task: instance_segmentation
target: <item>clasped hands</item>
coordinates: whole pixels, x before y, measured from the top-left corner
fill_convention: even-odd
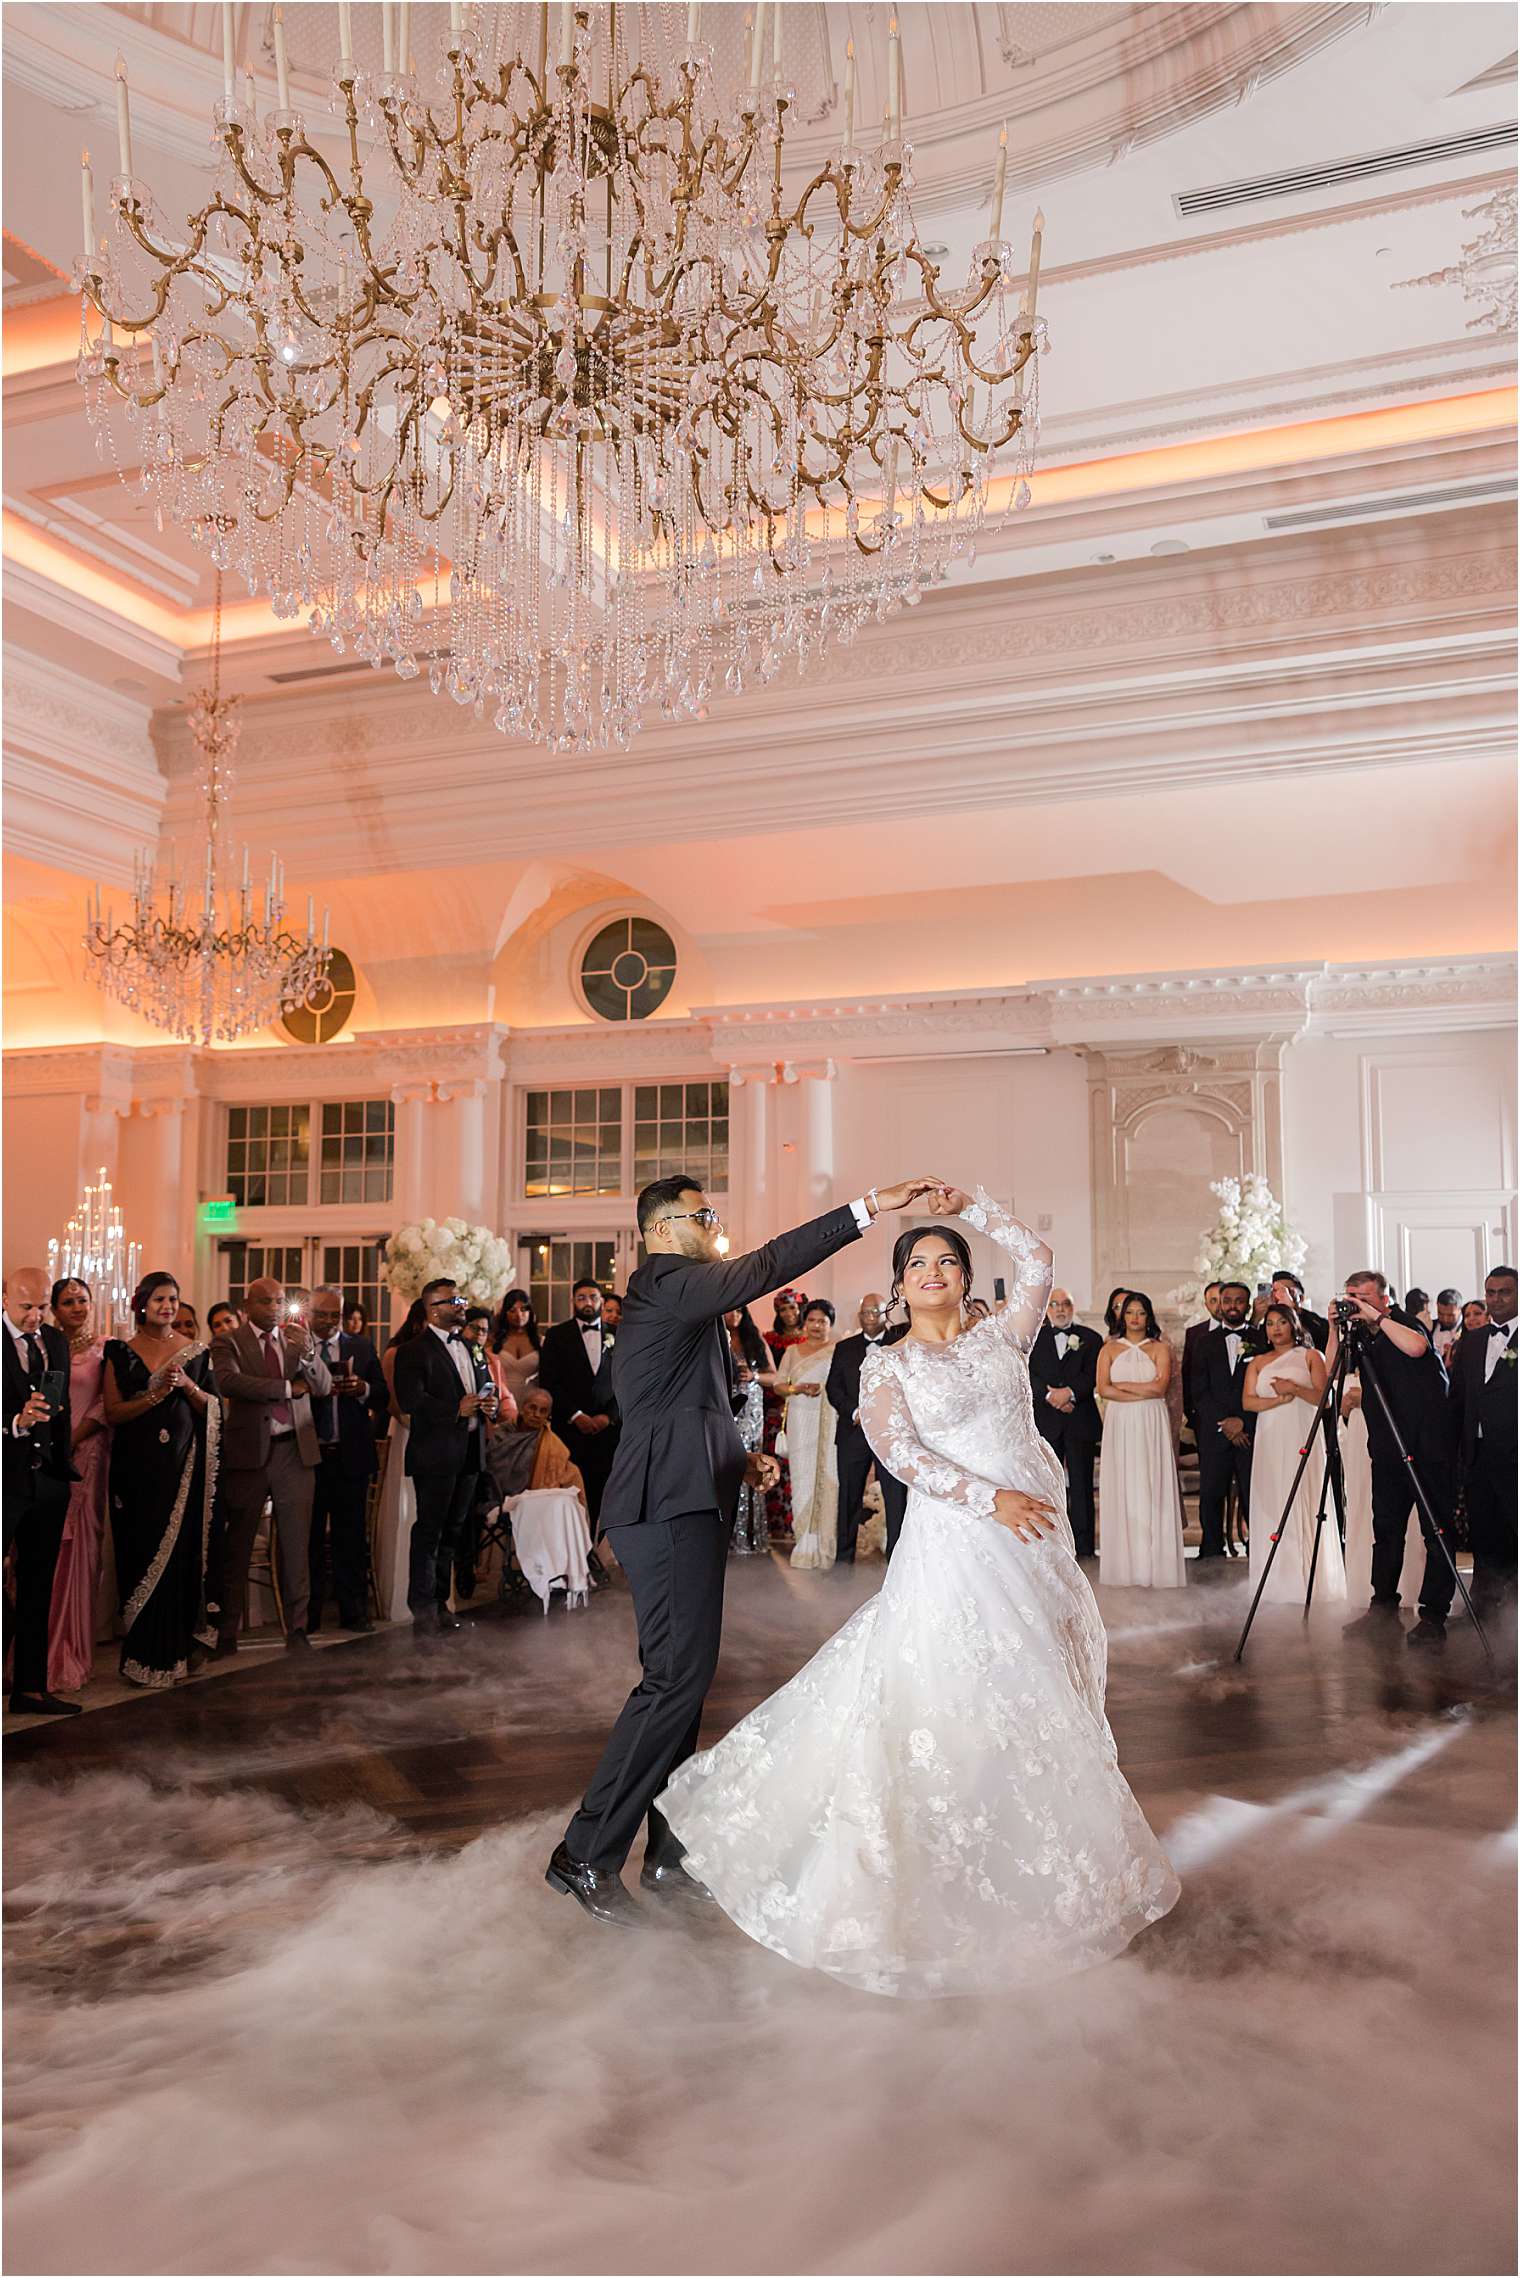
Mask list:
[[[928,1215],[938,1217],[957,1217],[970,1205],[970,1195],[937,1177],[920,1176],[873,1189],[876,1212],[900,1212],[921,1199]]]

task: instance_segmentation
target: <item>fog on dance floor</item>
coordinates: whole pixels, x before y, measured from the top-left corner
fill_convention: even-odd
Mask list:
[[[1176,1767],[1129,1768],[1185,1879],[1182,1905],[1116,1964],[1003,2002],[898,2003],[844,1990],[755,1949],[722,1919],[658,1924],[631,1938],[599,1931],[541,1881],[562,1810],[518,1820],[452,1851],[399,1836],[383,1800],[304,1812],[255,1784],[274,1768],[406,1748],[531,1730],[568,1701],[593,1725],[627,1684],[627,1664],[585,1617],[557,1617],[560,1694],[512,1664],[512,1627],[482,1630],[444,1683],[342,1650],[343,1682],[248,1746],[155,1748],[143,1714],[140,1767],[51,1781],[25,1770],[8,1782],[10,2270],[33,2272],[1467,2272],[1513,2268],[1512,1841],[1492,1831],[1509,1745],[1502,1714],[1346,1711],[1338,1763],[1309,1781],[1220,1758],[1168,1795]],[[1267,1736],[1282,1654],[1311,1654],[1332,1711],[1345,1650],[1333,1628],[1304,1643],[1281,1622],[1237,1672],[1193,1602],[1110,1599],[1112,1696],[1161,1683],[1186,1693],[1195,1731],[1246,1689]],[[787,1578],[781,1593],[737,1592],[724,1674],[741,1683],[784,1621],[797,1660],[840,1617]]]

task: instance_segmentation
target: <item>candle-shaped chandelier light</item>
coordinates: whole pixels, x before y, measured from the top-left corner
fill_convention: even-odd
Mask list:
[[[999,143],[992,232],[954,286],[922,248],[911,209],[901,38],[892,18],[880,128],[856,121],[855,56],[846,54],[842,141],[799,189],[788,173],[782,6],[755,0],[743,70],[718,69],[737,10],[684,11],[648,6],[450,6],[444,52],[411,52],[423,11],[381,6],[381,71],[356,67],[353,7],[340,5],[330,119],[293,108],[282,9],[272,15],[279,107],[264,120],[237,87],[235,14],[224,5],[220,157],[214,195],[192,216],[161,216],[134,163],[126,80],[118,78],[120,163],[108,240],[99,239],[86,175],[83,376],[92,416],[121,430],[120,459],[159,510],[286,615],[408,678],[420,672],[504,731],[575,749],[627,743],[647,706],[676,718],[913,600],[971,544],[991,504],[1024,503],[1037,423],[1039,221],[1023,276],[1001,234],[1008,144]]]
[[[85,944],[93,977],[104,991],[158,1027],[206,1047],[268,1026],[284,1012],[300,1007],[324,980],[330,960],[328,918],[325,910],[318,940],[314,902],[308,897],[305,933],[295,933],[285,923],[284,864],[271,855],[267,883],[255,890],[248,847],[242,847],[240,878],[225,866],[223,834],[238,732],[237,699],[220,693],[222,579],[216,574],[211,685],[187,699],[188,724],[200,765],[199,789],[205,810],[203,857],[187,879],[178,878],[172,865],[162,882],[152,855],[136,856],[131,912],[119,926],[96,884],[87,912]]]
[[[120,1207],[113,1202],[111,1185],[102,1166],[96,1184],[85,1186],[79,1208],[67,1223],[62,1239],[51,1238],[48,1245],[49,1275],[53,1282],[65,1277],[77,1278],[89,1284],[93,1301],[93,1324],[96,1335],[111,1332],[129,1337],[135,1327],[129,1304],[141,1274],[141,1245],[127,1240]]]

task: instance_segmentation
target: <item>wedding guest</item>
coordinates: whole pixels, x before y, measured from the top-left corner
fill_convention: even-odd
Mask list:
[[[770,1353],[746,1306],[726,1313],[724,1319],[733,1384],[732,1403],[742,1445],[747,1458],[761,1449],[764,1429],[764,1393],[775,1382]],[[739,1497],[730,1550],[738,1556],[768,1551],[770,1538],[763,1487],[749,1483],[748,1477]]]
[[[1461,1473],[1473,1560],[1472,1598],[1478,1612],[1500,1610],[1515,1599],[1517,1542],[1517,1286],[1515,1269],[1501,1264],[1490,1271],[1484,1285],[1488,1327],[1465,1334],[1453,1384]]]
[[[1120,1335],[1104,1341],[1097,1362],[1096,1388],[1108,1404],[1103,1420],[1099,1573],[1101,1583],[1125,1586],[1180,1587],[1186,1583],[1181,1496],[1167,1400],[1173,1364],[1172,1349],[1162,1335],[1149,1298],[1139,1291],[1125,1294]]]
[[[1252,1457],[1252,1488],[1258,1520],[1250,1540],[1250,1577],[1253,1587],[1261,1580],[1275,1534],[1278,1538],[1263,1600],[1303,1603],[1312,1561],[1317,1596],[1328,1602],[1346,1598],[1347,1578],[1333,1505],[1323,1528],[1316,1528],[1326,1463],[1323,1435],[1316,1433],[1307,1463],[1299,1472],[1305,1439],[1327,1381],[1326,1365],[1295,1305],[1273,1300],[1262,1317],[1265,1350],[1247,1360],[1242,1389],[1242,1410],[1256,1417]]]
[[[181,1299],[175,1322],[175,1329],[178,1336],[186,1343],[199,1341],[199,1324],[196,1309],[189,1301]]]
[[[1439,1532],[1450,1551],[1455,1498],[1455,1440],[1447,1377],[1423,1322],[1392,1304],[1386,1277],[1373,1268],[1349,1276],[1344,1288],[1360,1319],[1359,1349],[1366,1350],[1382,1400],[1364,1384],[1362,1404],[1371,1457],[1373,1501],[1372,1605],[1344,1634],[1384,1639],[1397,1636],[1401,1576],[1411,1519],[1419,1526],[1409,1468],[1412,1462]],[[1406,1640],[1416,1650],[1439,1650],[1445,1644],[1446,1620],[1456,1588],[1451,1567],[1438,1546],[1427,1545],[1417,1621]],[[1332,1321],[1327,1360],[1333,1367],[1339,1348],[1339,1325]],[[1385,1399],[1393,1421],[1383,1412]]]
[[[784,1430],[786,1407],[778,1383],[765,1391],[763,1451],[777,1458],[778,1478],[767,1494],[767,1517],[772,1539],[784,1546],[793,1540],[793,1512],[790,1464],[776,1446]],[[773,1371],[778,1370],[788,1349],[801,1341],[802,1293],[788,1288],[778,1293],[773,1302],[773,1325],[763,1336],[771,1356]]]
[[[1428,1292],[1415,1286],[1407,1292],[1403,1309],[1433,1336],[1434,1324]]]
[[[1114,1339],[1122,1337],[1122,1306],[1130,1293],[1125,1287],[1115,1287],[1110,1293],[1104,1309],[1103,1321],[1105,1338]]]
[[[873,1467],[881,1490],[887,1533],[887,1556],[895,1547],[906,1511],[907,1489],[877,1462],[859,1419],[861,1373],[868,1352],[877,1346],[894,1344],[907,1334],[907,1323],[888,1325],[884,1298],[874,1290],[862,1297],[857,1314],[859,1332],[835,1342],[825,1383],[825,1394],[834,1414],[835,1464],[837,1479],[837,1563],[854,1562],[866,1489]]]
[[[516,1404],[507,1390],[499,1356],[490,1351],[492,1316],[487,1306],[466,1307],[460,1334],[474,1365],[476,1390],[486,1397],[481,1411],[489,1446],[489,1438],[502,1424],[515,1422]],[[478,1586],[477,1566],[484,1513],[493,1499],[488,1463],[477,1477],[475,1492],[465,1519],[455,1557],[455,1594],[457,1603],[474,1597]]]
[[[826,1384],[832,1360],[833,1305],[825,1299],[808,1300],[801,1315],[801,1340],[787,1347],[776,1374],[777,1389],[785,1403],[787,1460],[791,1476],[792,1522],[795,1541],[790,1563],[794,1568],[827,1570],[835,1564],[837,1545],[838,1485],[834,1431],[824,1426]]]
[[[79,1703],[65,1701],[48,1689],[49,1625],[56,1566],[76,1475],[73,1462],[69,1351],[61,1330],[42,1321],[50,1284],[40,1268],[24,1266],[4,1270],[4,1548],[13,1561],[14,1595],[11,1713],[66,1715],[79,1713]]]
[[[215,1302],[208,1310],[207,1321],[207,1334],[212,1341],[236,1328],[241,1317],[236,1308],[225,1300]]]
[[[619,1293],[608,1292],[603,1295],[602,1308],[602,1316],[603,1326],[608,1335],[615,1337],[621,1324],[623,1299]]]
[[[330,1577],[341,1629],[369,1634],[370,1566],[366,1522],[369,1490],[378,1465],[376,1442],[389,1428],[390,1392],[371,1339],[342,1330],[342,1293],[331,1285],[317,1288],[312,1295],[310,1321],[312,1339],[333,1383],[330,1395],[312,1402],[313,1422],[319,1446],[319,1461],[314,1474],[309,1566],[308,1635],[319,1632]]]
[[[1438,1355],[1445,1365],[1449,1353],[1461,1331],[1461,1294],[1459,1290],[1449,1287],[1438,1292],[1436,1302],[1436,1316],[1432,1340]]]
[[[1072,1293],[1062,1288],[1052,1288],[1044,1321],[1031,1349],[1028,1362],[1036,1426],[1054,1450],[1066,1474],[1068,1515],[1078,1558],[1095,1556],[1093,1475],[1102,1426],[1096,1399],[1097,1367],[1105,1341],[1076,1320]]]
[[[1489,1325],[1489,1317],[1485,1301],[1475,1299],[1464,1302],[1462,1309],[1462,1334],[1483,1329]]]
[[[455,1557],[486,1454],[482,1409],[487,1403],[478,1389],[472,1355],[457,1332],[465,1308],[454,1281],[441,1277],[426,1284],[420,1296],[427,1325],[422,1334],[396,1347],[395,1394],[409,1421],[405,1461],[415,1494],[415,1517],[411,1533],[407,1602],[418,1641],[431,1643],[466,1626],[448,1607]]]
[[[1241,1517],[1249,1522],[1253,1420],[1243,1410],[1244,1361],[1257,1347],[1248,1325],[1252,1293],[1242,1281],[1226,1281],[1219,1292],[1219,1319],[1195,1361],[1194,1420],[1199,1462],[1200,1561],[1225,1555],[1225,1508],[1230,1486],[1235,1485]]]
[[[542,1387],[531,1387],[512,1422],[491,1435],[487,1452],[488,1468],[497,1494],[501,1499],[533,1489],[563,1490],[576,1494],[585,1505],[584,1479],[565,1442],[552,1429],[552,1399]]]
[[[595,1533],[606,1483],[615,1454],[620,1430],[608,1379],[599,1386],[607,1334],[602,1323],[602,1291],[596,1280],[583,1276],[572,1290],[572,1318],[550,1328],[544,1335],[540,1352],[538,1382],[551,1396],[556,1432],[574,1452],[585,1482],[588,1505]]]
[[[311,1519],[320,1451],[311,1402],[331,1395],[333,1380],[305,1322],[290,1311],[303,1301],[270,1276],[252,1282],[246,1293],[246,1321],[216,1340],[211,1357],[213,1382],[223,1404],[221,1542],[211,1594],[217,1609],[217,1654],[223,1658],[237,1651],[252,1552],[266,1498],[273,1504],[275,1561],[286,1647],[308,1650]]]
[[[516,1421],[516,1405],[502,1356],[491,1348],[493,1317],[489,1307],[471,1306],[466,1310],[462,1332],[476,1362],[478,1378],[482,1369],[488,1378],[497,1403],[497,1415],[491,1419],[492,1425],[511,1424]]]
[[[143,1688],[164,1689],[194,1673],[210,1648],[206,1583],[220,1418],[208,1353],[182,1360],[188,1341],[178,1332],[179,1289],[171,1273],[145,1275],[131,1301],[136,1330],[129,1340],[108,1339],[104,1348],[103,1411],[110,1432],[109,1487],[116,1570],[124,1631],[121,1676]]]
[[[411,1535],[415,1521],[415,1493],[405,1462],[409,1428],[408,1419],[396,1396],[395,1373],[397,1357],[403,1347],[426,1332],[427,1322],[420,1297],[412,1301],[400,1326],[392,1335],[380,1360],[391,1398],[391,1419],[375,1526],[374,1559],[376,1590],[382,1620],[398,1622],[407,1619]]]
[[[50,1307],[54,1323],[67,1340],[70,1357],[71,1447],[75,1472],[53,1584],[49,1628],[47,1691],[65,1693],[82,1688],[92,1673],[97,1607],[105,1537],[107,1476],[110,1441],[103,1406],[104,1342],[95,1329],[90,1285],[71,1276],[52,1284]]]
[[[1303,1282],[1296,1275],[1285,1269],[1275,1269],[1270,1286],[1269,1303],[1285,1305],[1294,1312],[1310,1344],[1322,1354],[1328,1340],[1328,1319],[1305,1307]]]
[[[529,1294],[519,1288],[506,1292],[498,1313],[490,1347],[500,1363],[505,1387],[519,1410],[527,1391],[539,1381],[542,1338]]]
[[[373,1344],[367,1312],[362,1304],[356,1301],[345,1309],[342,1320],[342,1331],[349,1336],[369,1338]]]
[[[1195,1407],[1195,1373],[1202,1342],[1208,1337],[1218,1319],[1218,1300],[1221,1284],[1216,1280],[1205,1285],[1203,1296],[1206,1318],[1187,1327],[1184,1337],[1182,1359],[1182,1405],[1185,1420],[1197,1437]]]

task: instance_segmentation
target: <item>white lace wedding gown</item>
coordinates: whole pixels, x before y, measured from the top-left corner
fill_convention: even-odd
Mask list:
[[[1018,1266],[1010,1307],[942,1348],[907,1339],[866,1356],[860,1418],[883,1465],[910,1488],[905,1525],[882,1587],[794,1678],[711,1749],[686,1762],[658,1801],[691,1867],[743,1931],[787,1958],[872,1992],[917,1998],[999,1991],[1087,1967],[1113,1955],[1175,1903],[1180,1885],[1122,1776],[1103,1710],[1107,1640],[1064,1516],[1064,1480],[1034,1422],[1025,1355],[1043,1317],[1051,1275],[1033,1236],[980,1191],[965,1218],[1011,1253]],[[1025,1544],[994,1519],[996,1488],[1013,1486],[1049,1499],[1063,1515],[1055,1534]]]

